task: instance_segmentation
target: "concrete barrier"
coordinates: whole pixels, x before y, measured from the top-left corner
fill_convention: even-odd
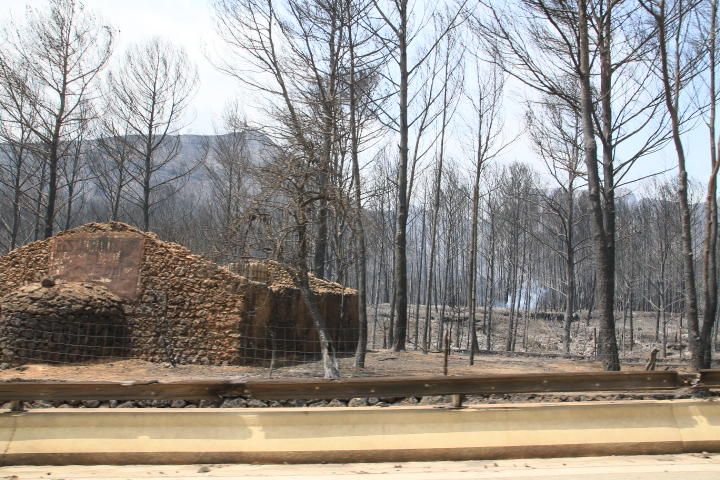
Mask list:
[[[441,460],[685,453],[704,451],[720,452],[720,401],[677,400],[669,401],[596,402],[548,404],[485,405],[454,410],[433,407],[359,408],[185,409],[47,409],[16,413],[0,410],[0,462],[5,465],[32,464],[91,464],[266,463],[298,463]]]

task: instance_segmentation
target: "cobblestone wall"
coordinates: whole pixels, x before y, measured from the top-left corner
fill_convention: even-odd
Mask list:
[[[318,352],[317,336],[301,296],[282,265],[272,262],[264,267],[269,276],[264,282],[253,281],[211,262],[180,245],[159,240],[154,234],[142,232],[122,223],[90,224],[62,233],[57,237],[76,236],[100,237],[118,232],[142,236],[142,258],[138,275],[137,298],[119,298],[99,285],[95,291],[92,286],[53,280],[58,285],[43,290],[38,282],[48,277],[54,238],[33,243],[15,250],[0,259],[0,344],[13,344],[12,332],[22,331],[23,339],[38,347],[36,355],[22,345],[23,356],[16,353],[2,360],[75,361],[91,357],[126,356],[157,362],[215,364],[255,364],[276,356],[290,358]],[[354,291],[333,283],[313,279],[313,291],[317,294],[322,311],[339,351],[352,351],[357,338],[357,297]],[[95,317],[97,330],[90,337],[109,336],[105,332],[113,332],[117,342],[105,349],[83,350],[71,355],[67,349],[37,340],[55,335],[58,329],[65,331],[73,324],[92,323]],[[87,294],[86,303],[78,303],[88,315],[79,315],[71,308],[58,305],[56,313],[46,312],[47,320],[38,321],[37,315],[23,313],[23,308],[33,312],[32,302],[39,291],[45,297],[77,299],[79,293]],[[92,309],[106,309],[97,295],[109,302],[118,302],[122,311],[123,330],[112,330]],[[112,278],[98,278],[94,283],[112,282]]]
[[[129,332],[121,300],[102,286],[90,284],[74,283],[57,284],[46,279],[42,284],[35,283],[21,287],[2,299],[2,321],[0,325],[0,351],[4,360],[12,364],[23,363],[29,359],[52,363],[77,363],[102,358],[122,358],[129,354]]]

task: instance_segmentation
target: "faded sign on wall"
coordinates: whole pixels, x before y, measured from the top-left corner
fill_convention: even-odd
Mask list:
[[[120,297],[127,299],[136,299],[138,294],[140,268],[144,249],[144,237],[138,234],[123,232],[103,232],[72,235],[67,237],[59,236],[54,239],[50,259],[49,274],[60,280],[76,282],[88,282],[101,284]]]

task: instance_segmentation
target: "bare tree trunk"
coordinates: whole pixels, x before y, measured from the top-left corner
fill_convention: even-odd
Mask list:
[[[574,258],[574,250],[569,242],[566,252],[566,281],[567,285],[566,290],[566,299],[564,323],[564,353],[570,355],[571,337],[571,329],[574,313],[575,291]]]
[[[373,260],[373,274],[376,279],[375,284],[376,285],[375,289],[374,310],[372,330],[372,344],[371,348],[374,349],[376,348],[376,337],[378,318],[379,313],[380,293],[380,287],[382,276],[383,278],[382,264],[378,270],[378,264],[377,255]],[[381,245],[381,258],[382,256],[382,243]]]
[[[60,95],[60,105],[58,113],[56,116],[55,125],[49,147],[48,164],[48,192],[44,223],[44,238],[52,237],[54,230],[55,210],[55,206],[57,194],[57,185],[59,154],[59,147],[62,123],[61,119],[64,115],[65,105],[65,87],[63,84],[63,89]]]
[[[152,161],[150,151],[151,151],[149,146],[145,159],[145,170],[143,173],[143,200],[142,204],[143,224],[143,230],[147,232],[150,230],[150,207],[151,183]],[[148,137],[148,145],[152,143],[151,133]]]
[[[43,159],[42,162],[40,176],[37,189],[37,196],[35,200],[35,209],[34,214],[35,218],[34,227],[34,233],[33,237],[35,241],[39,240],[40,236],[42,213],[41,214],[46,180],[47,161]]]
[[[400,78],[399,97],[400,118],[399,123],[400,142],[399,149],[397,224],[395,247],[396,251],[395,259],[396,265],[395,277],[396,291],[397,327],[394,333],[393,351],[405,351],[407,320],[407,262],[406,253],[407,241],[406,237],[408,205],[408,150],[409,136],[408,109],[408,85],[409,77],[407,57],[407,26],[408,4],[407,0],[399,0],[398,5],[399,21],[398,38]]]
[[[421,300],[421,292],[422,288],[423,272],[425,253],[426,210],[427,202],[425,201],[423,205],[422,223],[420,239],[421,246],[418,271],[417,288],[416,299],[415,314],[414,337],[414,350],[418,350],[419,340],[419,329],[420,319],[419,315]]]
[[[432,314],[431,309],[434,285],[436,248],[441,189],[445,147],[445,142],[448,120],[449,97],[448,93],[450,74],[450,44],[449,39],[445,57],[444,74],[443,97],[438,155],[435,167],[433,197],[431,209],[430,248],[427,264],[425,315],[422,352],[426,353],[430,350],[431,338],[431,328]]]
[[[431,213],[431,228],[430,249],[428,263],[426,294],[425,317],[423,341],[423,348],[424,354],[430,350],[431,334],[430,330],[432,318],[431,306],[432,302],[433,286],[437,236],[439,211],[440,207],[440,193],[442,177],[444,141],[445,128],[443,127],[441,134],[440,147],[440,151],[436,168],[432,210]],[[445,124],[443,119],[443,125]]]
[[[66,230],[70,229],[72,223],[73,203],[73,197],[75,193],[75,186],[72,182],[68,184],[68,197],[66,206],[66,210],[65,229]]]
[[[516,259],[513,265],[513,270],[511,276],[512,288],[510,298],[510,303],[508,325],[508,330],[506,338],[505,349],[508,352],[512,351],[512,347],[514,342],[515,324],[515,309],[517,290],[518,265],[517,264],[518,258],[516,255]]]
[[[519,238],[515,234],[512,239],[512,244],[509,259],[509,263],[512,269],[509,273],[508,288],[510,296],[510,300],[508,324],[508,330],[506,338],[505,349],[508,352],[513,350],[514,340],[514,336],[516,329],[516,304],[518,293],[518,281],[520,265]],[[519,224],[520,220],[519,207],[515,206],[515,216],[511,221]]]
[[[596,273],[594,271],[593,276],[590,299],[589,298],[588,310],[586,318],[586,326],[590,326],[590,322],[592,317],[592,312],[594,308],[596,292]]]
[[[603,204],[602,211],[604,223],[603,232],[604,236],[603,247],[604,252],[601,270],[603,271],[600,304],[601,321],[600,332],[602,353],[608,360],[603,360],[606,370],[620,370],[615,325],[614,311],[615,299],[615,244],[616,224],[614,171],[613,158],[614,154],[612,104],[611,97],[613,68],[611,58],[612,18],[613,0],[605,0],[606,9],[600,30],[601,34],[599,38],[600,73],[601,124],[603,143],[602,159],[603,171],[603,178],[600,184],[602,192],[601,197]]]
[[[122,197],[122,191],[124,183],[124,179],[123,170],[121,170],[113,199],[111,206],[111,221],[119,221],[119,214]]]
[[[469,327],[469,365],[474,365],[474,355],[479,349],[476,332],[476,321],[475,317],[476,305],[476,298],[477,256],[478,228],[479,194],[481,170],[482,170],[482,133],[480,130],[482,127],[482,119],[479,119],[478,126],[478,139],[475,175],[473,186],[473,195],[472,199],[470,259],[468,283],[468,295],[469,315],[468,319]]]
[[[323,362],[324,378],[332,379],[339,378],[340,374],[334,349],[330,338],[327,333],[325,322],[318,305],[317,298],[310,288],[306,273],[300,272],[300,289],[305,303],[310,313],[314,326],[317,331]]]
[[[523,333],[523,351],[527,351],[527,345],[529,325],[530,315],[530,300],[531,302],[530,292],[532,284],[532,275],[533,273],[532,264],[530,264],[527,278],[527,282],[524,313],[523,314],[524,318]]]
[[[717,178],[720,165],[717,156],[717,150],[720,146],[720,139],[716,139],[715,127],[716,111],[716,75],[717,25],[718,5],[717,0],[713,0],[711,4],[711,22],[708,43],[709,75],[709,95],[710,101],[708,122],[710,141],[710,149],[711,171],[708,182],[705,206],[705,232],[703,261],[704,259],[704,300],[703,321],[701,333],[702,363],[703,368],[711,368],[712,358],[712,330],[715,323],[717,311],[718,284],[717,277],[717,238],[718,234],[717,217],[718,204],[717,199]]]
[[[564,323],[564,351],[566,355],[570,355],[571,335],[571,329],[575,306],[575,255],[574,234],[573,230],[575,221],[574,216],[574,189],[573,185],[576,174],[572,168],[568,168],[568,186],[566,194],[566,209],[567,213],[565,245],[566,249],[565,261],[566,277],[566,303]]]
[[[527,239],[523,243],[520,272],[520,278],[518,284],[519,290],[516,295],[516,299],[517,305],[514,305],[515,317],[513,328],[511,351],[515,352],[517,339],[517,333],[519,325],[521,306],[522,295],[526,272],[527,264]]]
[[[587,170],[589,197],[592,213],[594,244],[597,272],[597,287],[599,322],[599,353],[605,370],[620,370],[615,332],[614,311],[614,267],[613,250],[607,246],[608,237],[602,205],[597,149],[593,119],[593,110],[592,89],[590,81],[590,60],[587,6],[586,0],[578,0],[578,21],[580,93],[584,151]]]
[[[318,176],[318,187],[321,194],[318,203],[318,227],[315,244],[314,261],[313,271],[317,278],[325,278],[325,265],[327,253],[328,225],[328,204],[327,200],[328,182],[328,173],[330,162],[330,158],[332,147],[332,118],[327,112],[324,114],[325,120],[325,125],[323,129],[323,151],[321,157],[322,165],[321,170]],[[352,124],[350,128],[356,128]]]
[[[446,245],[446,259],[449,259],[444,272],[444,279],[442,285],[442,302],[440,310],[440,316],[438,324],[437,349],[441,349],[445,331],[445,313],[448,302],[448,295],[449,289],[451,264],[450,247],[451,242],[448,241]]]
[[[635,339],[634,329],[633,314],[633,304],[632,300],[633,296],[632,289],[630,290],[629,309],[629,326],[630,330],[629,341],[630,351],[632,352],[634,347]]]
[[[677,97],[679,90],[677,69],[675,79],[670,75],[668,58],[665,5],[661,3],[658,11],[653,13],[658,31],[658,43],[665,103],[670,117],[672,136],[678,162],[678,193],[682,239],[683,270],[685,285],[685,296],[688,333],[688,344],[693,366],[697,369],[703,368],[703,351],[700,337],[695,276],[694,257],[692,243],[692,222],[688,194],[688,178],[685,155],[681,137],[679,114],[677,104]]]
[[[358,342],[355,359],[355,365],[359,368],[364,368],[367,343],[367,256],[365,233],[363,222],[363,214],[361,180],[359,162],[359,144],[357,118],[356,114],[357,108],[355,77],[355,58],[354,41],[352,29],[352,22],[348,22],[349,51],[350,55],[349,83],[351,147],[352,169],[354,186],[355,228],[358,250],[358,258],[356,262],[356,268],[358,284]],[[348,1],[347,6],[349,18],[350,3]]]
[[[339,378],[340,374],[336,357],[331,338],[328,336],[325,320],[319,309],[318,302],[316,297],[310,286],[308,270],[305,264],[308,252],[307,227],[307,218],[305,210],[307,202],[301,197],[298,202],[297,221],[298,249],[297,270],[296,275],[300,290],[311,317],[314,326],[318,335],[319,344],[323,361],[324,377],[330,379]]]
[[[397,299],[395,292],[395,273],[393,268],[391,280],[391,291],[389,318],[387,326],[387,334],[386,339],[383,343],[383,348],[391,348],[393,344],[394,340],[395,315],[396,311],[395,307]],[[394,247],[392,255],[394,261],[395,251]]]
[[[15,166],[12,205],[12,220],[10,244],[10,250],[15,249],[17,245],[21,219],[20,215],[21,185],[22,166],[25,148],[24,144],[19,147],[18,158],[15,159]]]
[[[495,227],[495,217],[492,211],[490,213],[490,243],[490,253],[489,278],[486,280],[490,283],[489,304],[484,307],[488,310],[488,315],[486,331],[486,350],[491,351],[492,349],[492,318],[495,296]]]

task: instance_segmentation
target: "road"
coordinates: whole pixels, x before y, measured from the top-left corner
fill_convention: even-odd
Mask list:
[[[115,479],[149,480],[230,479],[255,480],[272,478],[302,480],[446,480],[536,479],[551,480],[677,480],[690,478],[694,480],[716,480],[720,478],[720,454],[683,454],[676,455],[540,459],[486,461],[407,463],[300,465],[248,465],[92,466],[41,467],[33,466],[0,467],[0,480],[62,479],[82,480]]]

